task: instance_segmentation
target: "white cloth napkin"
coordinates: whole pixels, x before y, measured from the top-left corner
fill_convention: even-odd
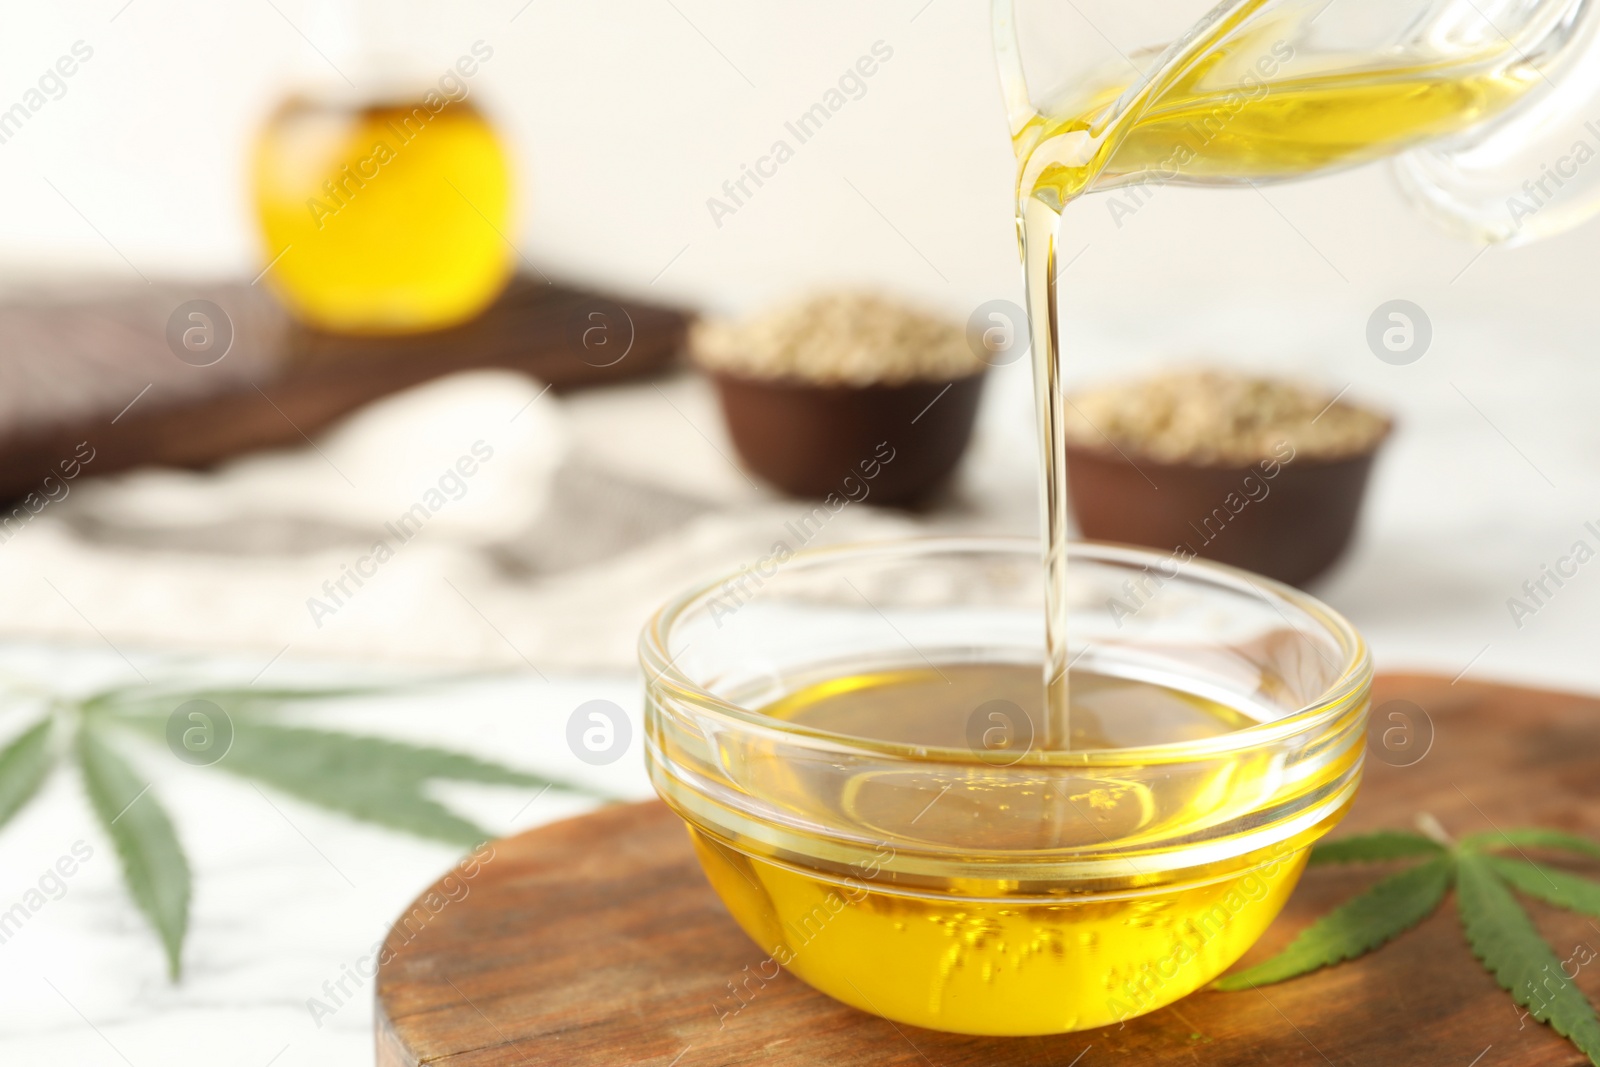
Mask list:
[[[749,487],[736,469],[703,385],[694,379],[587,394],[576,427],[569,406],[523,375],[475,370],[437,380],[362,408],[306,448],[249,456],[205,473],[150,469],[97,480],[81,479],[0,547],[0,597],[29,609],[0,619],[0,634],[73,637],[123,648],[255,650],[266,661],[282,654],[521,669],[630,668],[637,633],[652,610],[691,581],[766,556],[785,524],[810,508]],[[851,505],[835,516],[814,543],[901,535],[918,527],[906,516]],[[682,476],[709,466],[719,469],[721,480]]]

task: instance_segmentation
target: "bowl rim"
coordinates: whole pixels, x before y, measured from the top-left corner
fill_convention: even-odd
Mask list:
[[[1087,750],[1048,750],[1030,747],[1016,762],[998,766],[967,749],[868,739],[778,720],[714,695],[678,668],[667,644],[673,622],[742,571],[727,572],[697,583],[667,602],[650,617],[639,638],[639,657],[646,674],[647,695],[665,685],[673,698],[719,718],[740,730],[774,734],[844,754],[868,754],[913,762],[985,766],[995,773],[1045,766],[1113,767],[1137,764],[1179,763],[1271,747],[1297,735],[1329,727],[1351,711],[1355,697],[1370,686],[1373,670],[1369,648],[1353,624],[1319,600],[1285,584],[1229,565],[1193,558],[1183,564],[1185,576],[1199,572],[1200,578],[1272,604],[1292,629],[1299,629],[1273,597],[1311,616],[1336,637],[1346,656],[1337,676],[1315,700],[1280,717],[1210,738],[1113,749]],[[1034,538],[966,535],[938,535],[852,542],[800,550],[784,563],[785,569],[823,565],[839,557],[918,554],[1041,551],[1040,542]],[[1143,564],[1169,559],[1170,554],[1151,549],[1107,542],[1073,541],[1068,549],[1108,563]],[[656,705],[653,695],[646,702],[647,716]]]

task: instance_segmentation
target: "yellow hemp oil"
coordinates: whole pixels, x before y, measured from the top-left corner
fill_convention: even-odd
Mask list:
[[[1137,85],[1127,59],[1077,81],[1071,92],[1035,113],[1012,114],[1014,148],[1018,159],[1018,227],[1030,311],[1035,392],[1042,454],[1041,478],[1046,550],[1046,646],[1047,730],[1052,737],[1070,734],[1067,684],[1066,584],[1068,527],[1064,428],[1064,370],[1057,293],[1056,241],[1070,204],[1092,192],[1138,183],[1237,184],[1299,177],[1388,157],[1427,141],[1459,133],[1499,114],[1541,81],[1541,75],[1518,45],[1501,35],[1471,48],[1387,49],[1373,54],[1324,52],[1308,46],[1325,5],[1284,10],[1272,0],[1242,0],[1198,32]]]
[[[431,93],[393,103],[346,104],[329,99],[292,98],[268,120],[257,141],[253,163],[254,197],[269,266],[264,277],[303,321],[332,332],[379,334],[423,331],[452,325],[476,315],[500,293],[512,270],[511,228],[512,182],[506,149],[486,117],[468,101]]]
[[[1124,78],[1106,77],[1023,123],[1013,135],[1026,186],[1018,193],[1042,198],[1058,209],[1080,194],[1133,181],[1220,183],[1284,179],[1385,158],[1420,143],[1461,132],[1496,115],[1541,82],[1540,74],[1513,42],[1499,37],[1473,51],[1446,55],[1376,56],[1305,54],[1294,21],[1282,17],[1251,20],[1265,0],[1241,4],[1206,35],[1211,43],[1161,71],[1125,101],[1131,86]]]
[[[696,827],[690,830],[708,877],[741,926],[773,960],[818,989],[866,1011],[942,1031],[1006,1035],[1057,1033],[1109,1024],[1155,1009],[1193,991],[1238,958],[1274,919],[1296,881],[1309,843],[1324,822],[1266,850],[1208,862],[1173,844],[1188,828],[1203,829],[1249,812],[1282,785],[1282,767],[1265,753],[1241,753],[1229,761],[1175,765],[1157,788],[1086,767],[1018,774],[1021,766],[933,760],[902,770],[867,770],[837,786],[835,773],[790,761],[759,769],[765,796],[788,799],[826,832],[725,840]],[[761,710],[794,725],[874,741],[968,750],[981,729],[1020,730],[1016,751],[1041,747],[1044,702],[1037,665],[948,664],[840,677],[804,688]],[[1087,751],[1212,738],[1257,722],[1236,709],[1155,683],[1073,672],[1071,749]],[[1119,857],[1090,872],[1070,859],[1055,869],[1034,859],[1045,850],[1100,849],[1117,845]],[[1328,782],[1350,769],[1347,759],[1318,773]]]
[[[1358,779],[1365,694],[1338,697],[1345,718],[1300,748],[1225,742],[1229,734],[1282,717],[1293,705],[1257,710],[1200,696],[1181,680],[1069,671],[1063,362],[1056,240],[1075,203],[1095,192],[1143,182],[1224,185],[1297,178],[1373,161],[1470,129],[1505,112],[1542,79],[1514,42],[1500,38],[1457,49],[1441,36],[1414,47],[1345,54],[1316,50],[1318,7],[1241,0],[1183,42],[1141,83],[1125,58],[1043,108],[1012,113],[1019,231],[1027,281],[1042,457],[1046,606],[1044,685],[1039,664],[945,663],[912,669],[846,670],[811,679],[760,712],[813,741],[779,757],[776,742],[706,735],[732,785],[727,795],[696,794],[690,834],[712,884],[743,928],[776,963],[830,996],[877,1015],[942,1031],[998,1035],[1049,1034],[1100,1027],[1152,1011],[1197,989],[1241,957],[1277,915],[1298,878],[1310,844],[1343,815]],[[783,818],[744,814],[736,790],[749,789]],[[719,1014],[742,1010],[749,988],[734,988]],[[996,752],[977,740],[1000,728],[1010,739]],[[810,734],[853,739],[854,746],[827,746]]]

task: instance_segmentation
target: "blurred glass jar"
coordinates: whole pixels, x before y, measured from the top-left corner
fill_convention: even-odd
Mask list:
[[[508,153],[490,121],[469,98],[471,78],[494,51],[481,40],[435,77],[358,76],[354,88],[293,93],[268,119],[257,137],[252,165],[253,195],[272,287],[302,320],[328,331],[373,334],[418,332],[444,327],[474,317],[498,295],[511,275],[513,250],[507,240],[512,210],[512,176]]]

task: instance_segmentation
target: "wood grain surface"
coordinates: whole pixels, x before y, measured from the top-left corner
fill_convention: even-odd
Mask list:
[[[677,818],[657,802],[613,808],[495,842],[435,885],[391,931],[377,981],[376,1044],[379,1067],[640,1064],[670,1066],[834,1064],[879,1067],[1097,1067],[1104,1064],[1323,1065],[1575,1066],[1586,1061],[1567,1042],[1519,1012],[1468,952],[1450,898],[1434,916],[1373,955],[1300,979],[1248,993],[1201,992],[1126,1025],[1051,1038],[997,1039],[954,1036],[895,1025],[836,1003],[785,974],[753,988],[740,1011],[728,988],[764,957],[735,925],[705,883]],[[1376,684],[1367,776],[1354,809],[1337,833],[1410,825],[1418,812],[1431,812],[1452,834],[1536,824],[1600,836],[1600,699],[1421,676],[1386,676]],[[1276,952],[1308,921],[1380,878],[1386,867],[1309,869],[1287,908],[1245,962]],[[1540,928],[1564,958],[1579,943],[1600,949],[1600,929],[1588,920],[1525,901]],[[1580,970],[1575,982],[1591,1001],[1600,1001],[1600,966]],[[1562,866],[1594,877],[1600,864],[1560,860]]]
[[[92,453],[82,472],[91,477],[149,464],[196,468],[262,448],[297,447],[338,419],[368,402],[455,371],[497,367],[526,373],[559,392],[657,374],[673,363],[683,345],[688,317],[675,310],[638,302],[618,303],[602,295],[526,277],[515,279],[493,305],[471,322],[438,331],[402,337],[352,337],[322,333],[294,324],[263,289],[242,284],[200,286],[166,283],[126,293],[39,294],[0,305],[0,502],[48,492],[45,477],[60,474],[61,462]],[[216,364],[196,367],[176,357],[167,337],[168,323],[182,304],[199,298],[222,308],[233,327],[233,344]],[[585,348],[586,332],[590,342],[605,334],[609,347]]]

